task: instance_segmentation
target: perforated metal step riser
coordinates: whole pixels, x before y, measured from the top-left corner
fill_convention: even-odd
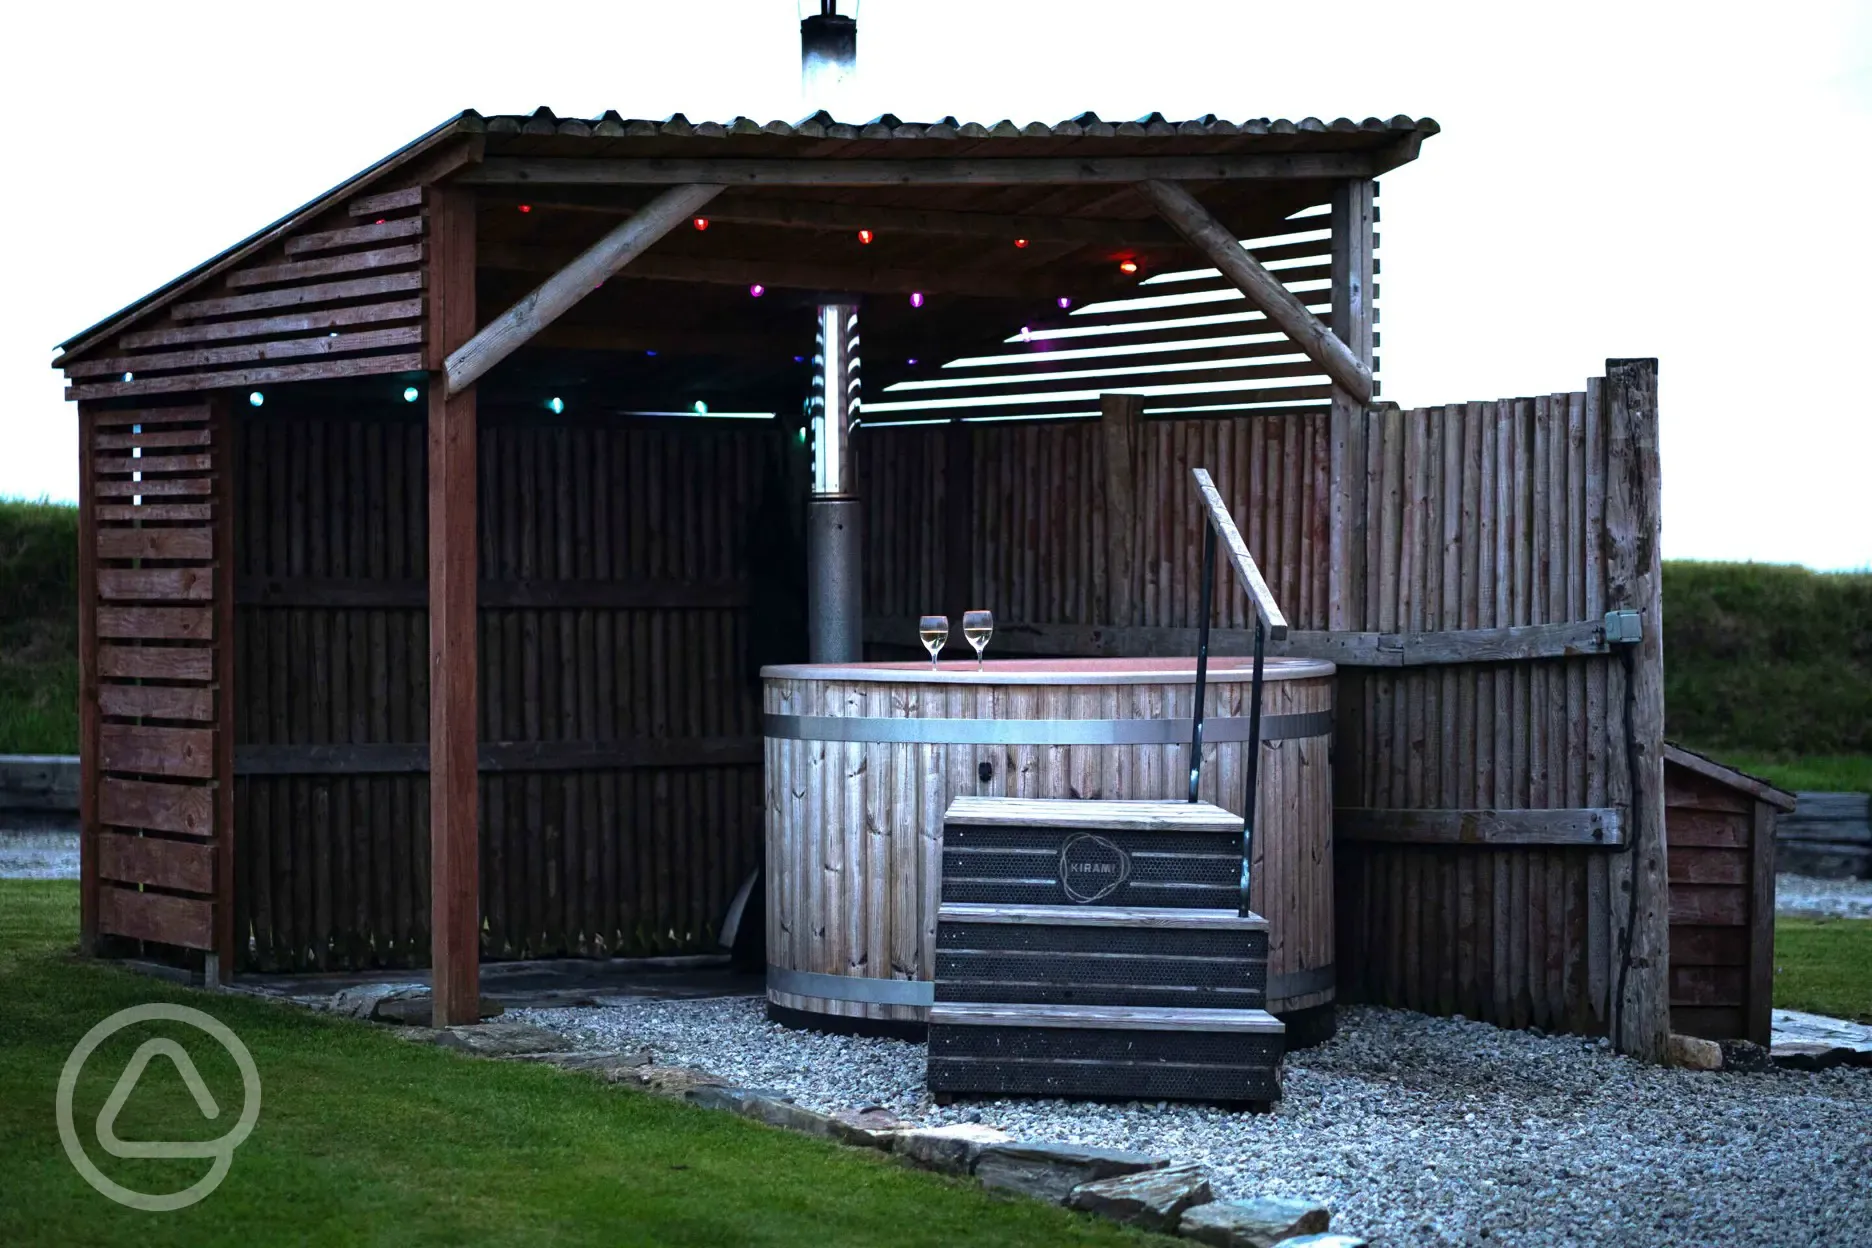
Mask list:
[[[956,902],[1125,905],[1232,909],[1239,903],[1240,839],[1236,834],[947,825],[944,832],[943,901]]]
[[[1148,928],[1070,927],[939,923],[935,972],[937,1001],[1258,1009],[1266,1006],[1266,932],[1161,930]]]
[[[956,1094],[1090,1097],[1268,1102],[1279,1098],[1280,1037],[1184,1031],[1106,1030],[1038,1027],[930,1025],[928,1080],[931,1091]]]

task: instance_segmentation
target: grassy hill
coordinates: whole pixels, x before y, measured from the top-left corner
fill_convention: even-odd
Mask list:
[[[1793,788],[1872,788],[1872,574],[1823,574],[1782,565],[1670,562],[1664,565],[1667,728],[1672,737]],[[0,753],[69,753],[76,749],[76,509],[68,506],[0,500]]]

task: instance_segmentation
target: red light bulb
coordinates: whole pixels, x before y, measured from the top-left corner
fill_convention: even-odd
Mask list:
[[[708,218],[703,216],[698,216],[693,219],[693,226],[698,231],[705,231],[709,228],[710,222]]]
[[[1119,266],[1121,272],[1128,274],[1133,274],[1137,272],[1140,266],[1133,260],[1123,260]]]
[[[522,203],[518,207],[518,211],[524,214],[531,212],[531,205]]]
[[[857,236],[861,244],[870,244],[873,240],[875,236],[869,229],[860,229]]]
[[[1028,244],[1029,240],[1026,238],[1016,238],[1014,242],[1015,248],[1025,248]]]

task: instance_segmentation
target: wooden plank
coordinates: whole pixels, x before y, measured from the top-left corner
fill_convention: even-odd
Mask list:
[[[107,683],[99,687],[99,707],[104,716],[206,721],[212,718],[212,695],[208,689],[145,685],[126,685]]]
[[[940,1003],[930,1008],[929,1021],[932,1026],[974,1025],[1008,1027],[1083,1028],[1126,1030],[1196,1030],[1206,1032],[1280,1034],[1285,1026],[1263,1010],[1223,1008],[1000,1004],[960,1004]]]
[[[103,824],[168,832],[205,838],[215,835],[213,791],[204,786],[130,780],[113,777],[102,777],[98,793],[98,820]]]
[[[96,414],[95,427],[100,428],[119,428],[131,426],[154,426],[193,423],[206,423],[209,419],[208,405],[197,403],[155,407],[100,409]]]
[[[1642,639],[1632,651],[1626,695],[1627,753],[1630,761],[1632,923],[1615,1003],[1613,1038],[1617,1049],[1648,1061],[1662,1061],[1669,1030],[1667,982],[1668,924],[1684,888],[1670,889],[1667,876],[1663,750],[1664,704],[1662,657],[1657,371],[1657,360],[1608,360],[1604,385],[1608,459],[1606,513],[1606,601],[1608,608],[1640,610],[1646,621]]]
[[[1370,177],[1388,167],[1383,157],[1356,153],[1264,156],[1082,157],[863,159],[489,158],[459,176],[457,182],[473,185],[676,185],[707,182],[741,186],[872,186],[1136,183],[1152,179],[1205,182],[1218,180]]]
[[[104,934],[204,950],[212,948],[213,927],[212,904],[208,901],[110,886],[100,889],[100,931]]]
[[[1665,797],[1667,810],[1690,809],[1745,814],[1749,813],[1755,799],[1729,786],[1702,777],[1675,767],[1667,767],[1665,773]]]
[[[1620,812],[1610,808],[1548,809],[1537,810],[1485,809],[1456,810],[1341,808],[1334,813],[1334,834],[1342,840],[1410,844],[1501,846],[1527,845],[1616,846],[1623,842]]]
[[[425,272],[415,271],[299,286],[276,290],[221,297],[177,304],[173,314],[180,319],[198,319],[212,317],[229,317],[245,313],[368,298],[375,296],[422,290],[425,283]]]
[[[1258,915],[1240,915],[1237,911],[1221,909],[1108,906],[1052,906],[969,903],[942,903],[937,914],[940,922],[1004,925],[1085,926],[1174,930],[1241,931],[1267,931],[1269,921]]]
[[[158,503],[144,504],[101,505],[93,509],[97,522],[148,521],[180,521],[201,522],[213,519],[212,503]]]
[[[1683,966],[1672,964],[1669,975],[1670,1004],[1673,1008],[1681,1006],[1705,1007],[1712,1006],[1738,1007],[1743,1005],[1746,991],[1746,974],[1742,967]]]
[[[89,404],[78,405],[79,460],[77,582],[78,652],[78,715],[80,767],[79,804],[80,855],[80,951],[88,956],[98,952],[99,918],[99,886],[97,849],[100,771],[97,761],[101,719],[97,698],[100,681],[100,653],[95,616],[98,599],[98,521],[95,491],[95,461],[87,451],[97,438],[95,408]]]
[[[410,352],[354,357],[299,364],[259,366],[213,373],[195,373],[153,378],[140,378],[130,382],[91,383],[66,387],[67,399],[105,398],[114,396],[242,387],[246,386],[410,372],[420,369],[421,356]]]
[[[1192,467],[1191,472],[1201,505],[1207,514],[1209,524],[1217,531],[1218,541],[1235,567],[1243,589],[1252,603],[1261,622],[1265,627],[1268,640],[1279,641],[1288,635],[1288,626],[1286,618],[1267,585],[1218,490],[1206,469]]]
[[[233,272],[226,279],[227,288],[234,289],[300,281],[349,273],[403,267],[420,263],[424,254],[423,244],[415,243],[346,253],[309,260],[297,260],[258,266]]]
[[[1095,828],[1142,830],[1240,831],[1242,818],[1207,802],[1019,798],[964,795],[953,798],[943,817],[945,825],[998,827]]]
[[[89,441],[97,449],[120,449],[195,446],[208,446],[211,435],[209,429],[192,429],[188,430],[156,430],[137,433],[94,434]]]
[[[723,188],[720,184],[680,185],[660,195],[636,215],[619,225],[534,291],[476,333],[451,350],[445,362],[448,394],[458,394],[572,307],[606,279],[622,269],[670,231],[688,220]],[[438,227],[436,245],[442,245]]]
[[[98,637],[109,639],[156,639],[205,641],[213,638],[213,614],[209,609],[198,607],[100,607],[96,611]]]
[[[1678,884],[1670,887],[1668,898],[1668,916],[1671,924],[1747,927],[1749,894],[1745,888],[1725,885],[1706,885]]]
[[[103,559],[142,559],[209,560],[213,556],[211,531],[206,528],[177,528],[173,529],[100,529],[96,536],[97,557]]]
[[[102,724],[99,730],[99,759],[102,770],[206,779],[213,775],[213,730]]]
[[[200,647],[100,645],[97,649],[97,675],[108,678],[207,681],[213,678],[211,651]]]
[[[310,338],[281,339],[118,357],[76,364],[67,370],[67,377],[106,376],[125,372],[139,373],[179,369],[197,369],[237,363],[342,354],[422,343],[424,329],[418,324],[337,334],[329,333]],[[107,471],[127,471],[134,467],[147,471],[159,471],[130,461],[130,468],[114,467]]]
[[[1110,394],[1101,396],[1101,427],[1104,468],[1107,597],[1104,602],[1104,619],[1123,625],[1143,622],[1138,610],[1138,588],[1135,547],[1137,528],[1137,442],[1144,401],[1137,395]]]
[[[94,470],[101,474],[121,474],[140,473],[146,476],[163,473],[207,473],[213,470],[212,456],[206,453],[159,456],[99,456],[94,463]]]
[[[1667,814],[1667,831],[1671,846],[1732,849],[1746,849],[1749,844],[1749,819],[1744,812],[1713,812],[1672,807]]]
[[[1797,809],[1795,795],[1680,746],[1666,742],[1663,751],[1667,765],[1682,768],[1710,781],[1743,792],[1782,811],[1791,812]]]
[[[1749,941],[1745,999],[1747,1039],[1765,1046],[1771,1042],[1774,965],[1775,874],[1776,818],[1774,807],[1765,800],[1755,805],[1751,822],[1749,873]]]
[[[204,843],[169,840],[107,832],[99,836],[100,876],[106,880],[200,893],[212,892],[214,868],[212,847]]]
[[[371,244],[422,235],[426,220],[420,216],[410,216],[376,223],[301,234],[287,239],[284,245],[285,254],[290,256]]]
[[[141,568],[137,569],[107,568],[98,570],[97,592],[100,598],[113,601],[209,601],[213,595],[213,571],[205,567],[182,567],[178,568]]]
[[[101,480],[97,482],[95,491],[98,498],[133,499],[140,497],[151,498],[168,498],[206,495],[211,492],[211,482],[208,478],[170,479],[147,480],[139,482],[121,479]]]
[[[1336,631],[1350,631],[1360,622],[1363,596],[1365,503],[1364,490],[1364,404],[1353,392],[1336,386],[1332,399],[1328,533],[1328,627]],[[1375,273],[1375,183],[1367,179],[1347,179],[1334,185],[1331,204],[1331,331],[1369,371],[1374,367],[1374,310],[1369,296]]]
[[[1734,927],[1682,925],[1672,925],[1671,961],[1673,966],[1744,966],[1749,959],[1749,935],[1746,930]]]
[[[1673,887],[1679,884],[1702,884],[1745,885],[1749,883],[1749,853],[1745,850],[1706,848],[1689,848],[1673,843],[1670,861],[1669,880]]]
[[[1745,1011],[1735,1007],[1699,1007],[1673,1006],[1669,1012],[1671,1030],[1679,1034],[1719,1040],[1742,1037],[1745,1029]]]
[[[471,390],[444,387],[442,374],[432,371],[428,391],[429,756],[431,930],[435,1025],[472,1023],[478,1018],[480,941],[479,880],[479,785],[476,762],[479,692],[475,595],[478,569],[476,394]],[[427,204],[433,231],[432,344],[426,364],[433,369],[439,355],[470,339],[475,327],[475,200],[472,191],[432,187]]]
[[[420,318],[423,312],[423,299],[413,298],[372,304],[302,311],[265,317],[172,327],[126,334],[118,342],[122,349],[132,351],[153,347],[165,347],[324,330]],[[111,362],[125,368],[130,367],[129,357],[118,357]]]
[[[389,213],[418,207],[423,203],[424,188],[420,184],[397,190],[377,193],[354,200],[348,206],[348,215],[358,217]]]
[[[1214,265],[1304,353],[1358,403],[1369,402],[1373,396],[1371,369],[1296,298],[1277,277],[1241,248],[1233,233],[1216,221],[1193,195],[1175,182],[1155,179],[1141,182],[1138,189],[1159,213]]]

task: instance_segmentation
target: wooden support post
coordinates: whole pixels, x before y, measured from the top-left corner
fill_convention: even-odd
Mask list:
[[[450,393],[442,366],[444,353],[475,335],[475,206],[472,191],[433,187],[429,192],[430,233],[428,435],[428,593],[430,640],[430,802],[433,1022],[437,1027],[475,1022],[478,1017],[479,901],[478,866],[477,650],[476,395],[472,388]]]
[[[1350,632],[1362,626],[1364,601],[1365,499],[1365,405],[1348,390],[1335,384],[1331,402],[1331,475],[1328,629]],[[1331,205],[1332,250],[1331,255],[1332,306],[1331,330],[1369,371],[1374,361],[1374,312],[1370,300],[1374,271],[1375,181],[1354,178],[1335,184]]]
[[[1138,189],[1161,216],[1214,264],[1224,278],[1230,282],[1336,384],[1362,404],[1373,396],[1370,368],[1296,297],[1180,184],[1152,179],[1138,184]]]
[[[1745,1019],[1747,1039],[1766,1047],[1772,1042],[1772,1003],[1774,968],[1775,876],[1775,811],[1767,802],[1757,799],[1752,802],[1751,828],[1749,942]]]
[[[1105,622],[1117,625],[1131,625],[1137,617],[1133,542],[1136,510],[1135,485],[1136,444],[1143,410],[1144,397],[1131,394],[1105,394],[1100,396],[1105,462],[1106,594],[1103,604]]]
[[[1610,899],[1629,919],[1613,992],[1612,1040],[1619,1051],[1654,1062],[1663,1060],[1669,1029],[1669,907],[1664,790],[1664,718],[1657,385],[1658,367],[1656,359],[1608,360],[1604,389],[1607,431],[1606,513],[1606,608],[1638,610],[1642,616],[1642,639],[1628,651],[1625,705],[1608,708],[1612,739],[1624,755],[1612,763],[1626,775],[1630,808],[1627,838],[1633,849],[1625,889]]]
[[[225,391],[209,398],[213,484],[212,488],[214,641],[214,792],[212,797],[215,841],[213,954],[209,964],[222,984],[233,977],[236,969],[235,877],[236,832],[234,824],[235,648],[234,476],[236,459],[234,433],[235,408]]]
[[[80,782],[79,793],[80,851],[80,949],[86,956],[97,953],[99,902],[98,796],[101,773],[99,758],[101,718],[98,700],[98,642],[96,622],[98,545],[96,480],[95,411],[89,403],[78,404],[79,465],[77,566],[78,570],[79,720]]]
[[[692,218],[693,214],[723,189],[721,185],[688,185],[676,187],[656,197],[633,217],[617,226],[532,292],[478,332],[473,332],[446,357],[446,395],[459,394],[674,228]]]

